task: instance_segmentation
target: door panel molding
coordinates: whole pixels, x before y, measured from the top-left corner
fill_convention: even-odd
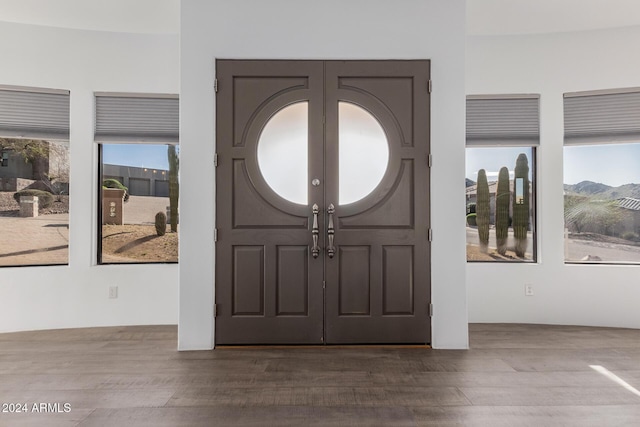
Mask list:
[[[253,111],[248,114],[243,112],[246,108],[241,111],[235,111],[233,127],[234,131],[234,146],[239,147],[243,147],[248,138],[247,133],[250,125],[256,121],[255,116],[268,108],[269,104],[275,103],[279,100],[285,100],[291,97],[291,93],[294,92],[294,100],[303,91],[309,89],[308,77],[289,78],[273,77],[271,79],[280,83],[282,87],[274,93],[261,87],[260,82],[264,83],[264,77],[240,77],[233,80],[234,99],[242,99],[249,104],[252,105]],[[246,84],[245,87],[240,82],[247,82],[251,81],[252,85]]]
[[[268,194],[256,181],[252,180],[245,159],[233,159],[233,177],[232,184],[233,188],[232,213],[233,229],[246,228],[271,228],[304,229],[308,228],[308,219],[303,213],[303,209],[296,209],[299,213],[288,212],[285,207],[274,206],[273,199],[269,200]],[[246,197],[247,193],[255,197]]]
[[[341,245],[338,249],[339,274],[337,283],[339,296],[338,312],[340,316],[369,316],[371,313],[371,278],[370,274],[371,266],[371,247],[367,245]]]
[[[345,229],[378,229],[403,228],[414,229],[414,188],[413,184],[415,180],[412,159],[403,159],[401,163],[395,182],[377,202],[371,206],[358,210],[361,212],[351,213],[348,205],[341,207],[341,214],[339,218],[340,228]],[[362,204],[366,206],[367,200],[363,199]]]

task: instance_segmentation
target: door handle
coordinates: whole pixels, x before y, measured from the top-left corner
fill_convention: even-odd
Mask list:
[[[329,258],[333,258],[335,254],[334,237],[335,231],[334,227],[333,216],[335,212],[335,208],[333,204],[330,204],[327,209],[328,217],[328,228],[327,226],[328,242],[327,253]]]
[[[318,244],[319,233],[318,222],[318,218],[319,208],[317,204],[314,204],[312,207],[313,218],[312,231],[312,237],[313,241],[312,254],[313,258],[318,258],[320,251]]]

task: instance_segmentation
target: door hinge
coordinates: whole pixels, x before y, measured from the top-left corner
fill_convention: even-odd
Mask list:
[[[432,317],[433,317],[433,305],[431,302],[429,305],[429,316]]]
[[[214,80],[214,90],[216,94],[218,91],[218,80],[216,77]]]
[[[326,281],[321,282],[323,283],[323,289],[327,288],[326,287]]]
[[[214,167],[217,167],[218,165],[218,153],[215,153],[214,156]]]
[[[432,81],[430,78],[428,81],[427,87],[428,85],[428,93],[431,94],[432,90]]]
[[[213,316],[214,318],[217,317],[217,304],[214,304],[213,307]]]
[[[432,166],[433,162],[433,158],[432,154],[428,154],[427,156],[428,166],[430,169]]]
[[[217,228],[214,228],[214,242],[217,242],[218,238],[218,232]]]
[[[428,228],[428,239],[430,243],[433,239],[433,232],[431,228]]]

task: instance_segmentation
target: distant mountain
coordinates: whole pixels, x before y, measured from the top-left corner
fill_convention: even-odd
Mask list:
[[[613,200],[625,197],[640,198],[640,184],[627,184],[617,187],[613,187],[600,183],[589,181],[583,181],[573,185],[564,184],[565,193],[570,194],[575,194],[591,196],[596,195],[601,198]]]
[[[468,187],[472,186],[476,184],[476,182],[467,178],[465,178],[466,182],[466,187]]]
[[[590,181],[583,181],[573,185],[565,185],[565,189],[578,194],[587,194],[591,195],[605,192],[611,189],[613,187],[603,184]]]
[[[613,189],[616,194],[612,194],[613,198],[631,197],[632,198],[640,199],[640,184],[626,184]]]

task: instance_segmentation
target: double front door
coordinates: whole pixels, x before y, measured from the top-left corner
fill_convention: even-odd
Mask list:
[[[215,340],[217,344],[285,344],[430,343],[429,142],[430,101],[429,88],[429,61],[259,61],[217,60],[216,147],[216,303]]]

